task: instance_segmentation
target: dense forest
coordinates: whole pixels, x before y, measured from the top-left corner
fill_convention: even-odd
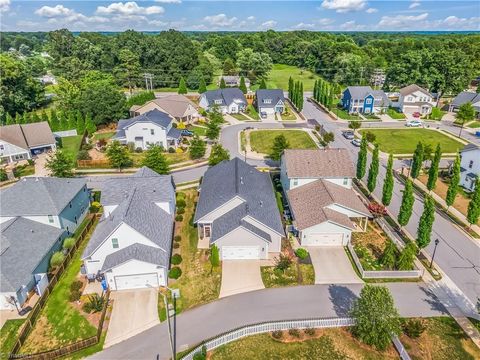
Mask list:
[[[144,73],[153,74],[153,87],[177,87],[182,77],[190,89],[197,89],[202,79],[208,84],[217,73],[240,73],[249,77],[253,83],[267,77],[272,63],[281,63],[311,70],[327,80],[344,86],[370,83],[373,73],[380,71],[386,74],[385,89],[390,90],[412,83],[416,83],[440,94],[455,94],[467,87],[472,78],[480,75],[480,34],[439,34],[435,35],[408,33],[335,33],[300,31],[288,32],[246,32],[242,33],[194,32],[183,33],[173,30],[152,34],[130,31],[109,34],[93,33],[74,34],[64,29],[45,33],[2,33],[0,64],[1,78],[1,111],[13,115],[34,109],[42,103],[43,89],[32,80],[49,71],[60,79],[58,95],[62,104],[80,110],[79,99],[87,97],[92,87],[98,87],[92,96],[102,95],[104,85],[113,91],[115,87],[130,88],[145,85]],[[118,116],[118,107],[112,116]],[[49,56],[38,56],[43,52]]]

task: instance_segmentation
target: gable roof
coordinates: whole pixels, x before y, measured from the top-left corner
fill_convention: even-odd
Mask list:
[[[64,230],[21,217],[17,217],[0,225],[1,231],[1,239],[0,246],[1,250],[0,261],[0,292],[15,292],[23,285],[29,284],[32,280],[33,273],[40,263],[49,252],[64,232]]]
[[[329,208],[332,205],[339,205],[369,217],[369,212],[352,189],[348,189],[332,183],[327,180],[317,180],[293,189],[287,192],[288,199],[292,210],[297,228],[302,230],[326,221],[330,221],[350,229],[354,229],[352,221],[344,214]]]
[[[24,149],[46,145],[55,144],[55,139],[48,122],[37,122],[39,123],[21,124],[22,125],[17,124],[2,126],[0,128],[0,139],[14,145]]]
[[[429,96],[433,96],[428,91],[415,84],[410,84],[412,85],[409,85],[400,89],[399,91],[402,96],[406,96],[414,92],[419,91]]]
[[[0,212],[1,216],[55,215],[59,215],[62,211],[77,194],[85,187],[86,191],[86,180],[81,178],[66,178],[44,177],[25,177],[11,187],[0,191]]]
[[[284,90],[278,89],[260,89],[256,91],[256,96],[257,104],[258,106],[267,107],[275,107],[276,104],[280,101],[285,102],[283,91]],[[268,99],[272,101],[270,103],[266,103],[264,102]]]
[[[149,104],[154,103],[170,115],[177,118],[179,117],[183,117],[190,106],[195,108],[195,104],[191,101],[185,96],[180,94],[173,94],[151,100],[143,105],[139,106],[133,105],[129,110],[133,111],[137,110]]]
[[[390,103],[388,97],[383,90],[374,90],[369,86],[349,86],[345,91],[349,91],[352,99],[365,99],[368,95],[372,95],[374,98],[374,104],[378,106],[386,106]]]
[[[209,90],[202,94],[206,99],[210,107],[216,105],[222,106],[228,106],[235,102],[240,103],[246,104],[247,102],[245,97],[242,91],[238,88],[223,88],[225,89]],[[215,104],[215,100],[219,100],[222,102],[219,104]]]
[[[197,221],[209,213],[215,210],[237,196],[243,200],[245,209],[245,215],[250,216],[261,223],[280,234],[284,234],[283,228],[278,210],[271,180],[269,174],[260,172],[254,167],[235,157],[235,158],[229,161],[224,161],[208,169],[204,175],[201,186],[200,195],[195,214],[194,221]]]
[[[469,102],[473,104],[480,102],[480,93],[476,93],[468,91],[464,91],[460,93],[453,99],[451,104],[457,107]],[[478,106],[474,106],[474,107],[476,111],[480,111],[480,105],[476,105]]]
[[[331,148],[327,149],[285,149],[282,159],[285,165],[288,178],[314,178],[337,177],[347,177],[351,178],[355,177],[354,165],[351,159],[347,149],[341,148]]]
[[[172,117],[168,114],[157,109],[154,109],[142,114],[129,119],[123,119],[118,121],[117,128],[117,132],[116,137],[125,137],[125,130],[129,127],[137,123],[141,122],[154,123],[159,126],[165,129],[170,125],[172,121]]]
[[[165,266],[165,264],[168,264],[168,254],[161,249],[137,243],[135,243],[108,255],[106,257],[102,267],[101,271],[106,271],[131,260],[137,260],[153,264]]]

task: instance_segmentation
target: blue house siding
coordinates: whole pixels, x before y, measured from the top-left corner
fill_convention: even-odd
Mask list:
[[[66,230],[71,234],[75,231],[78,226],[83,220],[88,212],[90,197],[89,191],[85,186],[72,200],[70,204],[64,209],[62,211],[59,216],[60,218],[61,227]]]
[[[352,100],[350,92],[347,88],[343,93],[342,100],[342,107],[350,112],[351,110],[351,104]]]
[[[369,94],[371,95],[366,96],[364,100],[363,107],[363,111],[360,112],[364,113],[373,113],[374,111],[374,99],[373,95]]]

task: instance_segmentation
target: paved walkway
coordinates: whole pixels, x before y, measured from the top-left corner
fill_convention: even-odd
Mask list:
[[[43,153],[38,155],[37,156],[35,160],[35,172],[34,176],[37,177],[45,177],[50,176],[50,171],[44,167],[49,156],[49,154],[45,153]]]

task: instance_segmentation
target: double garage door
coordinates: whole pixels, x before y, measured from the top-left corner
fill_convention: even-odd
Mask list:
[[[302,245],[311,246],[343,246],[343,240],[344,234],[340,233],[334,233],[328,234],[324,233],[320,233],[316,234],[315,233],[307,235],[307,238],[302,240]]]
[[[222,246],[222,260],[251,259],[260,259],[260,251],[259,246],[241,246],[243,247],[235,246]]]
[[[152,287],[157,287],[159,286],[157,273],[149,273],[147,274],[123,275],[119,276],[115,276],[116,290],[122,290],[143,288]]]

